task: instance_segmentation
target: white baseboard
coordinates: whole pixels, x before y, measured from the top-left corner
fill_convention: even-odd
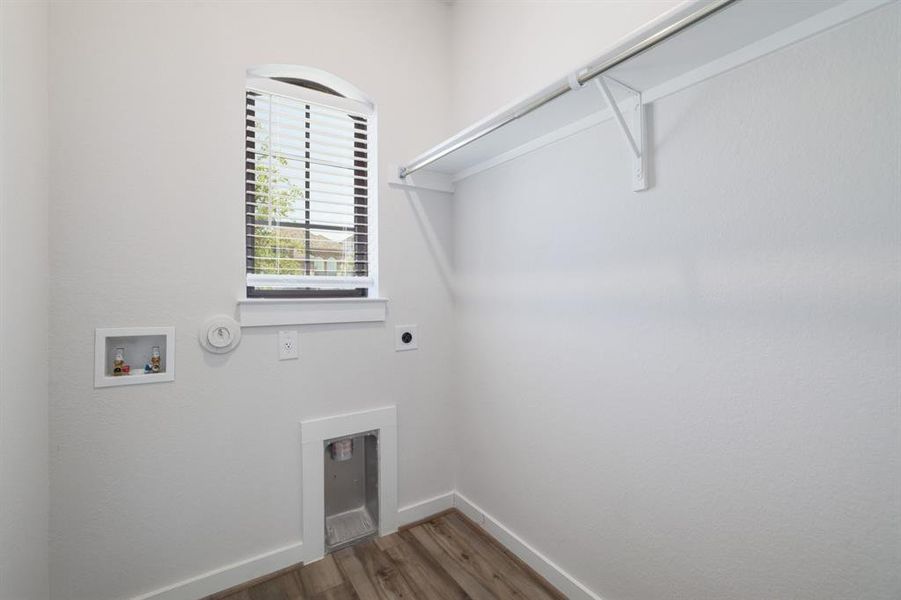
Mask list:
[[[302,542],[291,545],[236,562],[154,591],[131,598],[133,600],[196,600],[299,563],[303,560]]]
[[[404,526],[427,518],[431,516],[454,507],[455,492],[450,491],[426,500],[403,507],[398,510],[398,515],[397,522],[398,526]]]
[[[446,493],[397,509],[397,524],[401,526],[416,522],[451,508],[456,508],[482,527],[505,547],[522,560],[571,600],[604,600],[534,548],[503,524],[458,492],[450,491]],[[302,543],[298,543],[246,559],[196,576],[160,589],[134,597],[130,600],[196,600],[299,563],[304,559]]]
[[[131,600],[196,600],[304,561],[303,544],[299,543],[252,557],[132,598]],[[450,491],[435,497],[403,507],[397,511],[397,525],[405,525],[418,521],[453,507],[455,493]]]
[[[454,506],[464,514],[477,523],[506,548],[527,564],[570,600],[603,600],[603,599],[534,548],[512,531],[461,494],[455,492]]]

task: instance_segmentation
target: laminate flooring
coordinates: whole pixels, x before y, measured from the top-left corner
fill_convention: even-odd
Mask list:
[[[364,542],[339,550],[314,563],[299,566],[209,597],[205,600],[385,600],[404,599],[445,600],[485,600],[508,599],[563,600],[566,598],[458,511],[452,510],[388,536]]]

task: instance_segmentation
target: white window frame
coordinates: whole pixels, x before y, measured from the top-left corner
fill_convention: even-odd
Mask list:
[[[383,320],[373,318],[372,306],[381,303],[384,309],[384,300],[379,297],[378,241],[379,237],[378,207],[378,122],[376,106],[372,99],[355,86],[332,74],[317,68],[295,65],[264,65],[247,69],[245,89],[251,89],[338,109],[367,118],[367,270],[369,281],[367,288],[367,297],[353,298],[247,298],[248,275],[245,263],[244,274],[244,297],[239,304],[243,325],[245,312],[249,321],[268,320],[259,311],[270,303],[278,304],[279,324],[286,324],[285,303],[301,303],[318,308],[337,301],[341,307],[340,314],[344,314],[348,320],[356,320],[346,309],[348,302],[370,301],[362,321]],[[275,77],[310,80],[341,93],[345,98],[274,80]],[[349,284],[339,278],[322,277],[321,289],[347,288]],[[309,321],[310,315],[302,315],[293,320],[299,323],[314,322],[348,322],[344,320]],[[242,247],[246,245],[246,231],[242,237]],[[335,314],[334,307],[329,307],[329,314]]]

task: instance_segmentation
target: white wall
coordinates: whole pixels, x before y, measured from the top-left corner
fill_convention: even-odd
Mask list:
[[[586,0],[459,0],[454,3],[452,14],[453,75],[453,116],[456,127],[466,126],[516,99],[530,94],[592,60],[617,41],[678,4],[681,0]]]
[[[899,10],[898,4],[656,103],[651,118],[655,185],[642,195],[630,191],[628,155],[612,122],[460,182],[454,205],[455,259],[460,283],[457,374],[460,426],[458,490],[606,599],[691,598],[895,599],[901,596],[899,403],[901,226]],[[469,81],[486,81],[512,65],[500,60],[467,63]],[[454,55],[457,62],[498,47],[496,39],[476,45]],[[473,84],[462,107],[481,105],[482,87]]]
[[[0,164],[3,168],[0,177],[0,371],[0,600],[38,600],[49,598],[48,554],[49,464],[47,368],[48,250],[47,213],[48,201],[47,52],[49,12],[46,1],[0,3]]]
[[[453,489],[452,415],[449,400],[452,304],[409,204],[403,194],[381,185],[381,292],[390,299],[388,323],[301,327],[299,361],[278,362],[276,329],[249,329],[233,355],[211,356],[200,349],[195,333],[207,315],[232,312],[243,291],[243,91],[245,67],[263,62],[315,65],[353,82],[375,99],[379,107],[381,179],[386,182],[388,168],[448,133],[449,7],[437,2],[54,3],[51,18],[53,216],[51,220],[52,298],[52,596],[69,600],[100,600],[134,596],[301,540],[299,420],[397,403],[399,424],[399,500],[401,506]],[[175,383],[93,389],[91,342],[95,326],[174,325],[177,329],[178,369]],[[420,351],[394,353],[394,323],[418,323]],[[450,224],[449,206],[428,206],[433,219]]]
[[[444,251],[454,245],[461,295],[456,309],[407,196],[381,185],[381,291],[390,298],[388,323],[302,327],[300,362],[277,362],[275,329],[250,329],[235,354],[216,358],[200,351],[195,331],[207,315],[232,311],[242,291],[242,91],[245,66],[271,62],[310,64],[351,80],[379,102],[381,173],[476,118],[562,74],[676,3],[662,2],[491,2],[53,3],[50,22],[51,152],[51,584],[54,598],[96,600],[131,597],[301,540],[298,420],[391,403],[399,405],[400,505],[457,488],[606,598],[897,598],[901,584],[891,568],[899,562],[899,299],[898,6],[659,102],[653,112],[655,187],[640,196],[629,191],[628,159],[611,122],[465,181],[453,203],[438,195],[420,195]],[[178,328],[178,379],[174,383],[93,390],[91,345],[95,326],[171,325]],[[419,323],[420,351],[393,353],[394,323]],[[28,511],[38,525],[39,500]]]

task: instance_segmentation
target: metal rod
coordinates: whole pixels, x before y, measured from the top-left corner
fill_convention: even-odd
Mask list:
[[[586,72],[578,77],[579,85],[583,84],[677,34],[738,0],[715,0],[709,4],[646,37],[609,59],[588,68]],[[496,122],[487,124],[449,146],[399,169],[398,175],[402,179],[415,172],[528,114],[572,90],[568,83],[561,83],[560,85],[502,117]]]

